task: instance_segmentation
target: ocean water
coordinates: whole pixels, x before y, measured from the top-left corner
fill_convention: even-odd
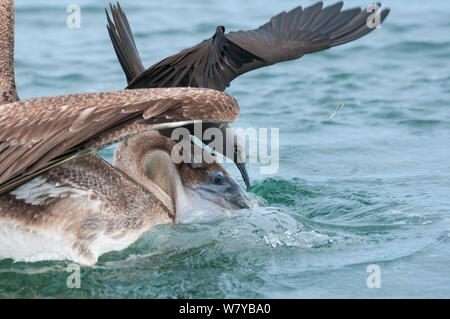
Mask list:
[[[239,101],[242,115],[234,127],[280,128],[280,164],[276,174],[263,175],[258,164],[249,165],[253,186],[249,193],[261,202],[260,208],[241,211],[232,217],[205,222],[157,226],[126,250],[104,254],[95,267],[81,267],[81,288],[69,289],[66,284],[70,262],[15,263],[9,259],[0,261],[0,297],[124,298],[192,298],[207,297],[318,298],[450,297],[450,2],[446,0],[385,0],[383,4],[393,10],[381,28],[357,41],[294,61],[254,71],[235,80],[227,91]],[[18,0],[16,6],[16,78],[20,98],[70,93],[120,89],[127,85],[106,33],[105,1]],[[219,23],[231,30],[255,28],[280,11],[315,2],[310,0],[186,1],[124,1],[120,2],[128,15],[145,67],[211,36]],[[66,28],[66,7],[77,2],[81,8],[81,29]],[[368,288],[368,265],[379,266],[380,288]],[[367,6],[372,2],[365,0],[347,0],[344,7]],[[228,170],[242,183],[235,166],[227,165]],[[345,106],[330,120],[329,116],[341,102]],[[101,152],[106,159],[111,160],[113,148]]]

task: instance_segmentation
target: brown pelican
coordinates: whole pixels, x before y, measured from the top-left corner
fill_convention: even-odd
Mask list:
[[[120,168],[112,166],[97,156],[89,156],[51,169],[5,195],[0,196],[0,258],[10,258],[26,261],[51,260],[70,260],[83,264],[95,264],[99,256],[109,251],[124,249],[139,238],[142,234],[158,224],[171,223],[184,214],[202,205],[205,200],[209,203],[209,209],[235,209],[247,207],[245,195],[238,185],[218,163],[204,164],[199,168],[194,168],[188,163],[173,164],[170,153],[175,142],[155,132],[146,132],[121,143],[115,155],[120,161]]]
[[[175,164],[170,156],[175,142],[151,130],[166,129],[182,125],[192,125],[196,120],[219,125],[236,120],[239,113],[237,102],[231,97],[216,90],[193,88],[144,89],[109,92],[85,93],[47,97],[18,101],[14,80],[13,56],[14,38],[11,34],[14,27],[14,0],[0,0],[0,49],[0,89],[4,104],[0,105],[0,258],[28,261],[69,259],[84,264],[94,264],[99,256],[107,251],[123,249],[133,242],[144,232],[159,224],[173,222],[181,213],[196,207],[196,199],[227,209],[246,207],[246,198],[241,189],[221,166],[205,152],[200,166],[194,169],[190,162]],[[115,154],[118,167],[112,166],[94,154],[105,146],[123,140]]]
[[[107,12],[108,30],[112,43],[127,80],[129,89],[167,87],[198,87],[211,88],[224,91],[233,79],[249,71],[284,61],[297,59],[307,54],[323,50],[355,40],[371,32],[375,27],[373,21],[368,21],[376,14],[381,24],[389,13],[389,8],[379,12],[379,4],[375,11],[357,8],[342,10],[343,1],[324,8],[321,1],[304,9],[300,6],[289,11],[279,13],[257,29],[225,33],[224,26],[218,26],[215,33],[212,37],[163,60],[146,69],[142,63],[126,16],[119,4],[110,7],[113,22]],[[245,166],[242,141],[230,131],[228,125],[223,125],[223,150],[227,150],[227,143],[233,143],[235,154],[227,154],[237,165],[248,188],[250,184]],[[225,135],[227,128],[230,133]]]

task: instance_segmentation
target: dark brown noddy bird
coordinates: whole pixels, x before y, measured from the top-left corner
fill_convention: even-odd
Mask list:
[[[282,12],[271,18],[268,22],[256,29],[225,33],[224,26],[217,26],[214,36],[194,46],[162,60],[147,69],[143,66],[126,16],[119,4],[110,7],[113,22],[107,11],[108,31],[115,51],[127,79],[128,89],[162,87],[200,87],[211,88],[223,91],[229,86],[231,81],[238,76],[249,71],[284,61],[295,60],[307,54],[323,50],[355,40],[373,31],[373,21],[367,22],[375,13],[370,10],[357,8],[342,10],[343,1],[323,8],[323,1],[305,8],[297,7],[288,12]],[[245,165],[241,160],[246,156],[239,151],[244,148],[236,141],[234,147],[236,151],[232,159],[237,165],[248,188],[250,185]],[[379,10],[379,3],[376,13],[381,24],[389,13],[389,9]],[[223,150],[226,150],[227,139],[223,139]],[[229,126],[223,126],[224,133]]]

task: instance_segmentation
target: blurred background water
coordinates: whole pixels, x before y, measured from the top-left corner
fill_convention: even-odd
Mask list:
[[[240,212],[233,217],[201,223],[162,225],[152,230],[128,249],[103,255],[95,267],[81,267],[81,289],[68,289],[66,283],[68,262],[15,263],[11,260],[0,260],[0,297],[149,297],[154,298],[236,297],[292,298],[303,297],[450,297],[450,40],[450,2],[446,0],[385,0],[383,5],[393,9],[382,28],[355,42],[293,61],[254,71],[236,79],[227,92],[238,99],[242,114],[235,127],[280,128],[280,167],[275,175],[262,175],[257,164],[249,166],[253,184],[251,193],[262,202],[260,208]],[[80,0],[17,0],[16,5],[16,79],[20,98],[70,93],[122,89],[126,82],[107,35],[104,9],[109,2]],[[230,30],[257,28],[278,12],[315,3],[310,0],[273,0],[133,1],[121,0],[130,21],[142,59],[147,66],[211,36],[220,23]],[[66,8],[71,2],[81,6],[81,29],[66,28]],[[369,264],[379,265],[381,272],[381,288],[369,289],[366,283]],[[344,8],[370,5],[368,0],[346,0]],[[327,118],[340,102],[346,105],[331,119]],[[230,172],[242,183],[236,168],[228,165]],[[101,154],[111,161],[113,147]]]

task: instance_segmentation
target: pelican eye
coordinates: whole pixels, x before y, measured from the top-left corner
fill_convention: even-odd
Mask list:
[[[211,177],[212,182],[217,185],[222,185],[224,182],[224,176],[222,172],[218,171],[216,172],[214,172]]]

